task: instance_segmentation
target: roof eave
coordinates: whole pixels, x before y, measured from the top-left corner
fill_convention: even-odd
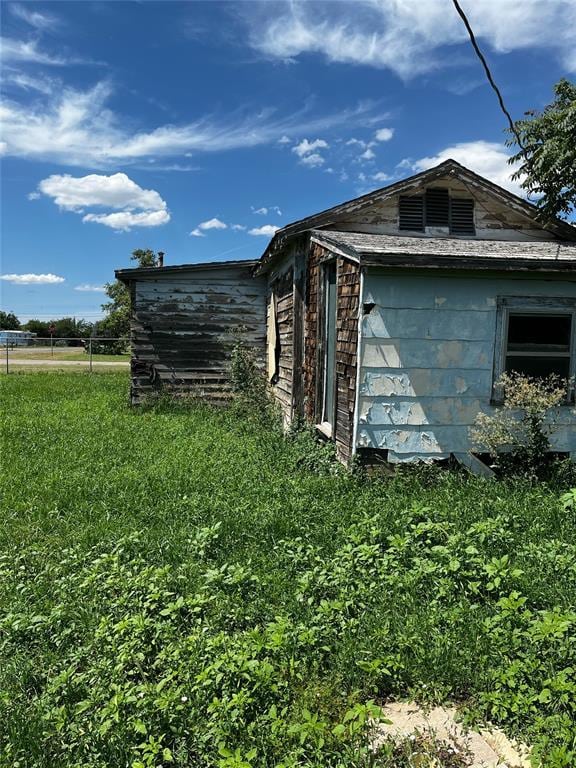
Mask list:
[[[563,273],[576,271],[576,260],[560,260],[543,258],[535,259],[509,258],[466,256],[453,257],[427,254],[385,253],[360,252],[360,265],[369,268],[388,268],[393,267],[407,269],[460,269],[486,271],[558,272]]]
[[[253,269],[260,261],[252,259],[252,260],[223,261],[219,262],[211,262],[177,265],[173,265],[161,267],[132,268],[115,270],[115,277],[122,282],[126,283],[136,278],[148,278],[157,276],[161,276],[168,273],[176,273],[200,271],[206,269],[212,270],[216,269],[237,268],[245,267]]]

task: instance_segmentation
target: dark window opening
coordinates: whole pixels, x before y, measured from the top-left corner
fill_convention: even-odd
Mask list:
[[[451,234],[464,236],[469,235],[475,235],[474,216],[474,200],[470,198],[452,198],[446,188],[431,187],[427,189],[424,195],[400,196],[399,201],[399,230],[424,232],[426,227],[438,227],[447,228]]]
[[[504,371],[515,372],[535,377],[544,377],[555,374],[566,380],[570,377],[572,332],[572,313],[551,314],[511,312],[508,317]]]

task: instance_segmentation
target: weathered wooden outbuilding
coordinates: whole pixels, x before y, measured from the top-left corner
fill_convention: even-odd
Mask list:
[[[229,262],[117,271],[117,276],[129,285],[132,295],[132,400],[137,403],[143,394],[162,386],[199,391],[220,400],[227,394],[230,350],[236,327],[243,326],[245,340],[258,351],[287,423],[301,415],[336,443],[339,457],[345,462],[357,453],[380,456],[390,462],[446,458],[453,454],[465,461],[471,448],[468,430],[479,410],[489,412],[499,400],[494,384],[503,371],[516,370],[535,375],[555,373],[567,378],[576,375],[576,228],[558,219],[544,226],[537,219],[535,207],[451,160],[429,170],[280,229],[258,262]],[[553,449],[576,455],[576,422],[573,387],[569,401],[559,412],[560,427],[553,436]]]
[[[229,261],[189,265],[142,268],[116,271],[117,277],[129,285],[132,309],[131,326],[131,397],[133,404],[138,404],[144,397],[164,388],[173,391],[192,391],[215,402],[225,401],[230,395],[229,373],[230,354],[238,335],[252,348],[259,350],[263,365],[266,336],[266,281],[263,277],[255,278],[253,272],[257,261]]]

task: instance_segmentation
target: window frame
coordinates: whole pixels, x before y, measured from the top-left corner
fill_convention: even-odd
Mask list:
[[[509,319],[511,314],[534,315],[571,315],[571,330],[569,354],[569,372],[568,376],[570,384],[567,398],[563,405],[570,406],[575,402],[576,352],[576,298],[562,297],[528,296],[498,296],[497,301],[496,330],[491,403],[495,405],[501,405],[503,401],[503,393],[496,383],[506,369],[506,359],[508,355],[508,341]]]

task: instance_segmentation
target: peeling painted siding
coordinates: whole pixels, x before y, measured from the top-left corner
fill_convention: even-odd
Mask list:
[[[230,391],[229,362],[236,331],[243,327],[242,340],[255,350],[263,364],[265,348],[266,283],[264,278],[254,278],[250,267],[235,266],[228,268],[182,271],[175,276],[169,272],[135,278],[131,283],[132,301],[131,342],[132,349],[131,372],[131,395],[133,404],[140,402],[145,395],[163,388],[179,392],[192,392],[213,402],[221,402],[227,399]]]
[[[497,297],[501,295],[564,297],[576,297],[576,278],[561,280],[499,278],[478,276],[468,277],[402,275],[369,269],[365,277],[363,303],[375,305],[363,317],[357,436],[357,447],[387,449],[390,462],[410,461],[420,458],[445,458],[452,452],[465,452],[471,449],[468,431],[479,411],[491,412],[492,379],[496,337]],[[552,439],[553,447],[560,451],[576,452],[576,416],[573,408],[565,407],[558,411],[560,427]]]
[[[503,203],[471,183],[466,183],[451,176],[435,180],[432,186],[447,188],[451,197],[462,198],[475,198],[474,215],[476,234],[478,238],[498,240],[526,240],[535,237],[554,240],[554,235],[541,228],[533,219]],[[325,228],[360,232],[390,234],[398,234],[398,195],[394,197],[374,202],[369,208],[340,215],[334,222]],[[428,184],[413,186],[408,194],[420,194]],[[431,230],[428,235],[433,235]]]

